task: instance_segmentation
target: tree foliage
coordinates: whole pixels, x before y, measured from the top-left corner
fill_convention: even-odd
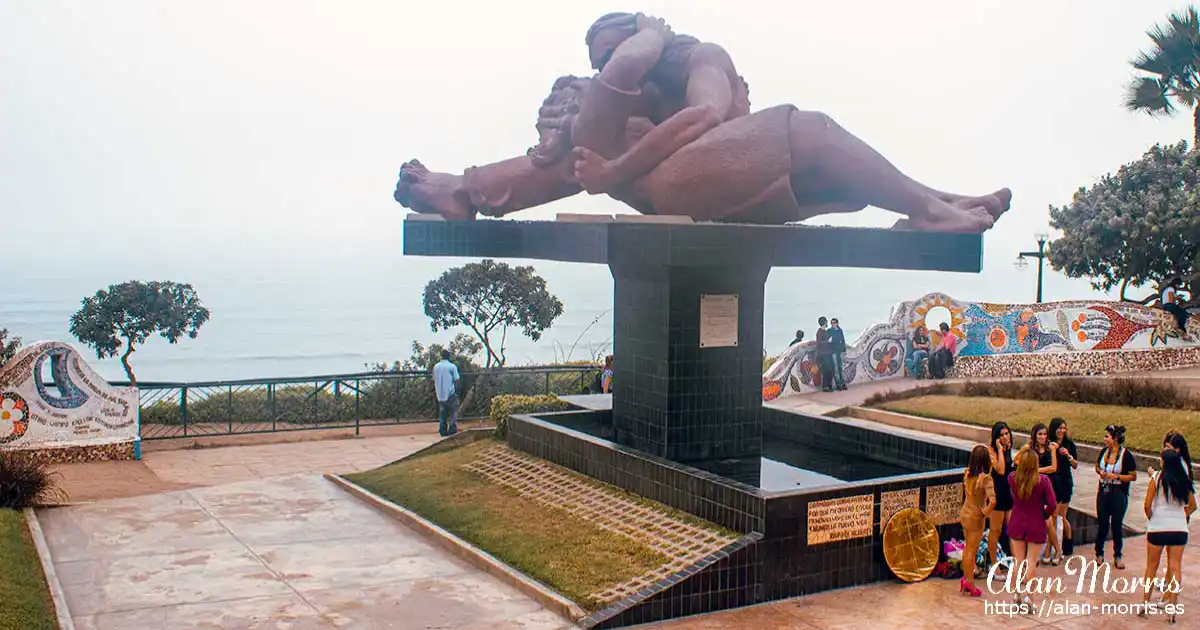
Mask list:
[[[432,343],[427,346],[417,341],[412,342],[410,357],[401,361],[396,361],[392,364],[375,364],[371,367],[375,372],[428,371],[439,361],[443,350],[449,350],[452,356],[452,360],[457,364],[461,372],[472,372],[477,371],[479,367],[474,361],[483,348],[481,343],[469,334],[459,332],[447,347],[437,343]]]
[[[480,341],[486,354],[486,367],[502,366],[506,363],[505,344],[509,327],[518,327],[525,336],[536,341],[563,311],[562,302],[547,290],[545,282],[531,266],[514,267],[488,259],[450,269],[426,285],[423,300],[425,314],[431,319],[431,329],[435,332],[461,325],[470,329]]]
[[[84,344],[94,349],[100,359],[117,355],[124,346],[121,362],[130,381],[136,384],[136,379],[128,358],[135,350],[135,346],[143,343],[156,332],[170,343],[176,343],[183,335],[195,339],[199,329],[210,317],[210,311],[204,307],[191,285],[172,282],[152,282],[130,281],[116,285],[112,285],[83,300],[81,309],[71,317],[70,332]]]
[[[22,341],[20,337],[14,336],[9,337],[9,331],[4,328],[0,328],[0,367],[2,367],[14,357],[20,348]]]
[[[1194,6],[1169,15],[1165,25],[1156,25],[1146,33],[1152,41],[1152,46],[1147,50],[1140,52],[1130,65],[1145,74],[1134,78],[1127,91],[1125,106],[1132,111],[1139,111],[1154,115],[1174,115],[1177,104],[1193,112],[1194,137],[1193,146],[1200,144],[1200,16]]]
[[[1051,225],[1065,235],[1052,242],[1048,253],[1051,266],[1071,277],[1089,277],[1096,289],[1106,291],[1120,285],[1123,299],[1126,285],[1136,286],[1159,281],[1177,273],[1186,275],[1196,270],[1200,249],[1200,154],[1188,151],[1185,141],[1172,146],[1154,146],[1140,159],[1123,166],[1114,174],[1106,175],[1090,188],[1080,188],[1069,205],[1050,208]]]

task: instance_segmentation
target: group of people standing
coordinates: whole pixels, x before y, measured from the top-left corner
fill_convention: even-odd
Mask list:
[[[817,377],[814,384],[818,385],[821,391],[828,392],[847,389],[844,376],[844,357],[846,350],[846,342],[844,333],[837,318],[830,320],[821,315],[818,320],[819,327],[816,336],[816,352],[818,371]],[[802,330],[798,330],[793,345],[802,341],[804,334]]]
[[[999,550],[1004,547],[1012,558],[1011,571],[1024,565],[1022,576],[1031,580],[1043,564],[1056,566],[1073,554],[1073,533],[1066,513],[1074,492],[1074,472],[1079,466],[1077,449],[1062,418],[1054,418],[1048,427],[1039,423],[1031,429],[1031,438],[1013,454],[1013,435],[1004,421],[993,424],[990,444],[973,448],[964,478],[965,497],[960,516],[965,538],[961,592],[978,598],[982,592],[975,586],[977,553],[987,530],[987,558],[996,566]],[[1164,551],[1168,555],[1166,581],[1181,580],[1181,563],[1191,514],[1196,510],[1192,464],[1186,440],[1180,431],[1170,431],[1164,438],[1160,470],[1150,469],[1151,480],[1143,507],[1148,518],[1146,578],[1155,577]],[[1099,477],[1096,508],[1099,525],[1094,549],[1096,563],[1103,563],[1105,545],[1111,534],[1114,569],[1126,569],[1122,559],[1124,518],[1129,504],[1130,486],[1137,478],[1136,459],[1124,446],[1126,428],[1116,425],[1106,427],[1104,445],[1094,469]],[[1017,594],[1018,602],[1032,606],[1029,596]],[[1004,563],[994,567],[998,576],[1007,573]],[[1177,602],[1178,593],[1165,595]],[[1146,590],[1144,602],[1149,602],[1151,592]]]

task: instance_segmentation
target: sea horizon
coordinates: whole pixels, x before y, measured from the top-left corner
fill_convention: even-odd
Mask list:
[[[208,262],[186,254],[170,260],[133,253],[101,264],[79,266],[23,258],[0,288],[0,326],[29,344],[48,339],[72,344],[103,377],[111,381],[127,380],[117,357],[101,360],[69,334],[69,320],[84,298],[109,285],[127,280],[171,280],[193,284],[213,316],[196,337],[173,344],[154,336],[136,350],[130,359],[139,382],[186,382],[299,377],[364,372],[375,364],[402,361],[410,356],[412,342],[446,344],[466,328],[433,333],[421,306],[423,285],[450,267],[468,263],[471,259],[403,257],[398,242],[319,259],[297,256],[278,246],[274,254]],[[818,316],[838,317],[851,342],[873,324],[885,321],[896,304],[938,291],[962,300],[1014,303],[1033,302],[1036,272],[1014,270],[997,252],[978,274],[860,269],[774,269],[767,280],[763,351],[772,356],[786,348],[798,328],[812,338]],[[605,266],[541,261],[505,260],[512,265],[533,265],[564,305],[564,312],[538,343],[510,330],[506,350],[509,366],[533,365],[599,358],[611,352],[613,279]],[[1046,300],[1111,299],[1091,289],[1087,282],[1046,271]]]

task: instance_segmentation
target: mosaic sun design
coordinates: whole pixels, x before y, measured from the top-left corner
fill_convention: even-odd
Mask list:
[[[926,323],[926,319],[931,310],[941,306],[950,312],[951,319],[949,323],[951,333],[955,334],[960,339],[965,339],[968,321],[965,315],[966,306],[961,306],[954,300],[948,296],[941,294],[931,294],[918,302],[913,308],[913,315],[908,326],[910,330],[915,330],[918,326]],[[935,330],[930,330],[930,335],[935,343],[940,342],[940,333]]]

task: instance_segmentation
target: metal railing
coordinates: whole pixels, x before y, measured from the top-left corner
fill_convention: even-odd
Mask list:
[[[438,411],[432,378],[429,372],[390,371],[307,377],[180,383],[139,381],[141,438],[148,440],[318,429],[355,428],[356,435],[361,427],[435,421]],[[600,367],[591,365],[509,367],[490,371],[462,373],[459,419],[477,419],[487,417],[492,397],[497,395],[578,394],[592,383]],[[129,383],[113,382],[120,387]]]

